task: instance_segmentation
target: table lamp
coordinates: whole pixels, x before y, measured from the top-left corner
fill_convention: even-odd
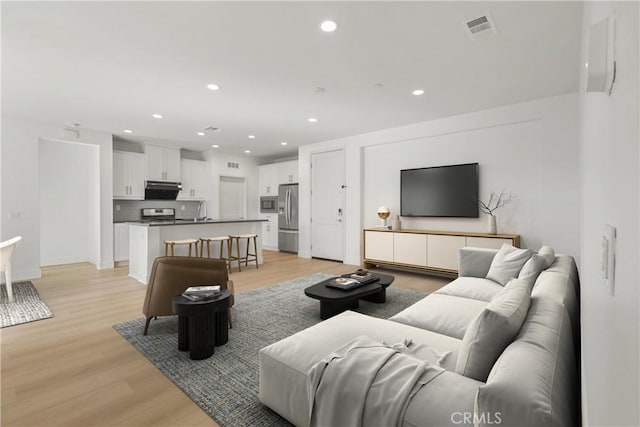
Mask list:
[[[380,228],[389,228],[391,227],[387,225],[387,219],[390,215],[390,212],[388,208],[384,206],[382,206],[378,208],[377,213],[379,217],[381,220],[379,227]]]

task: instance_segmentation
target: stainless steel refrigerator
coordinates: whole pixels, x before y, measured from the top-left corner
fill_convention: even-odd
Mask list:
[[[283,184],[279,186],[278,201],[278,247],[280,251],[298,253],[298,184]]]

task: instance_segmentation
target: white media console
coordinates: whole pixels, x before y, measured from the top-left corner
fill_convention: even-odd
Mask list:
[[[418,269],[445,274],[457,275],[458,265],[459,249],[466,246],[498,249],[504,242],[519,248],[521,236],[508,234],[491,234],[468,232],[435,231],[421,230],[387,230],[386,229],[363,229],[363,238],[364,254],[363,265],[366,267],[374,265],[384,265]]]

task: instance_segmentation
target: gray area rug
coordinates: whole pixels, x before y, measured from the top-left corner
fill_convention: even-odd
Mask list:
[[[138,319],[115,325],[115,329],[181,389],[210,416],[223,426],[285,426],[290,424],[258,401],[258,352],[261,348],[319,322],[319,302],[304,295],[305,288],[332,276],[321,273],[287,281],[271,287],[236,295],[236,302],[233,309],[234,328],[229,331],[229,340],[227,344],[216,348],[213,356],[206,360],[191,361],[187,352],[180,352],[177,348],[177,316],[162,317],[152,321],[147,336],[143,336],[144,319]],[[382,318],[388,318],[425,296],[422,292],[392,287],[387,288],[387,301],[384,305],[361,301],[358,312]]]
[[[1,328],[2,328],[54,317],[48,306],[41,300],[35,286],[29,281],[22,282],[14,282],[12,286],[14,301],[9,303],[6,285],[2,284],[0,287],[0,308]]]

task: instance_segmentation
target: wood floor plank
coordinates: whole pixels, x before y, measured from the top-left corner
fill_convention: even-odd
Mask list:
[[[0,425],[10,427],[64,426],[69,427],[108,426],[216,426],[215,422],[111,327],[115,324],[141,317],[146,286],[128,277],[128,265],[100,271],[90,264],[82,263],[43,268],[43,278],[33,281],[41,296],[54,313],[54,318],[0,330]],[[231,277],[237,294],[273,285],[279,282],[319,272],[339,275],[352,271],[358,267],[330,261],[300,258],[292,254],[264,251],[265,263],[258,268],[250,266],[240,272],[234,267]],[[415,273],[391,271],[396,278],[393,286],[432,292],[451,280]]]

